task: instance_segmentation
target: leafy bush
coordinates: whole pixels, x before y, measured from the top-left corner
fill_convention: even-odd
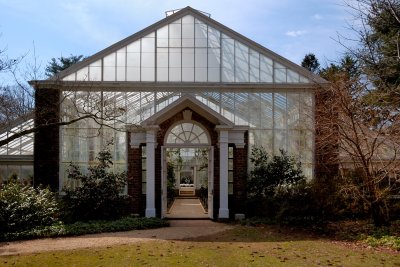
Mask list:
[[[132,230],[150,229],[169,226],[167,221],[157,218],[124,217],[118,220],[112,221],[99,221],[77,222],[70,224],[57,223],[50,226],[40,227],[18,232],[4,234],[2,238],[4,240],[9,240],[43,238],[69,236],[77,236],[87,234],[91,234],[109,232],[127,231]]]
[[[253,147],[250,160],[253,166],[248,183],[248,208],[249,216],[265,216],[269,217],[284,216],[286,210],[291,210],[292,206],[291,202],[297,203],[307,198],[308,192],[306,186],[306,180],[301,169],[301,164],[281,149],[280,155],[270,158],[268,154],[263,147]]]
[[[89,166],[87,175],[82,173],[79,167],[71,163],[68,172],[68,178],[78,180],[82,183],[79,187],[73,189],[65,188],[64,190],[66,194],[63,198],[63,205],[67,221],[103,219],[115,219],[127,214],[128,210],[129,200],[128,196],[122,195],[126,182],[126,172],[114,173],[108,171],[112,163],[112,157],[109,149],[104,149],[97,155],[98,164],[94,166]]]
[[[0,233],[23,231],[29,229],[39,226],[46,226],[51,225],[57,221],[57,216],[59,212],[59,208],[54,195],[49,189],[35,188],[23,185],[16,181],[11,179],[8,183],[4,184],[2,188],[0,188]]]

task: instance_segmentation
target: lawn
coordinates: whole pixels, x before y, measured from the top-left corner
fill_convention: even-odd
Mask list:
[[[400,266],[400,252],[367,248],[353,243],[337,242],[327,238],[323,238],[307,233],[288,228],[282,229],[274,227],[256,227],[238,226],[233,229],[215,235],[182,241],[171,241],[157,240],[125,245],[101,248],[53,252],[15,256],[0,256],[0,266],[319,266]]]

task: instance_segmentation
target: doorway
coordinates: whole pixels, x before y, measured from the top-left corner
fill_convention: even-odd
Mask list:
[[[162,217],[167,218],[213,218],[213,146],[174,146],[167,146],[162,148]]]

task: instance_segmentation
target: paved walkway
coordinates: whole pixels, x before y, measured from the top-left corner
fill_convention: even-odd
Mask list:
[[[205,219],[209,217],[207,211],[206,213],[204,209],[198,198],[175,198],[174,202],[171,207],[169,211],[166,215],[167,218],[176,219],[180,218],[201,219]]]
[[[23,241],[4,242],[0,243],[0,256],[9,255],[36,253],[48,251],[65,250],[79,249],[111,246],[158,240],[162,243],[162,240],[183,240],[185,239],[211,235],[234,228],[233,226],[208,220],[170,220],[170,227],[166,227],[162,228],[145,230],[138,230],[123,232],[107,233],[87,235],[77,237],[51,238]]]

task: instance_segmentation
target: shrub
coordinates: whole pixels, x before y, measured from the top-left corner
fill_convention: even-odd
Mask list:
[[[31,186],[26,186],[12,179],[0,189],[0,231],[1,233],[22,231],[39,226],[47,226],[52,224],[57,221],[57,216],[59,212],[59,208],[54,195],[49,189],[35,188]]]
[[[65,188],[64,190],[66,194],[63,198],[64,209],[67,221],[103,219],[115,219],[127,214],[128,210],[129,198],[122,193],[126,184],[126,172],[114,173],[108,171],[112,164],[112,157],[109,149],[104,149],[97,155],[98,164],[94,166],[89,166],[87,174],[83,174],[77,166],[71,163],[68,172],[68,178],[73,179],[80,180],[82,184],[78,187],[73,189]]]
[[[87,234],[91,234],[109,232],[113,232],[134,230],[149,229],[169,226],[169,222],[158,218],[147,218],[125,217],[118,220],[112,221],[97,221],[77,222],[70,224],[66,224],[59,222],[50,226],[40,227],[18,232],[4,234],[2,239],[9,240],[16,240],[37,238],[71,236],[77,236]]]
[[[279,156],[273,156],[271,159],[263,147],[253,147],[250,160],[253,166],[248,183],[248,205],[249,216],[261,216],[276,217],[280,212],[283,216],[283,209],[290,209],[290,207],[284,207],[289,203],[290,199],[304,193],[299,187],[304,188],[306,181],[301,169],[301,164],[297,162],[293,157],[287,155],[282,149]]]

